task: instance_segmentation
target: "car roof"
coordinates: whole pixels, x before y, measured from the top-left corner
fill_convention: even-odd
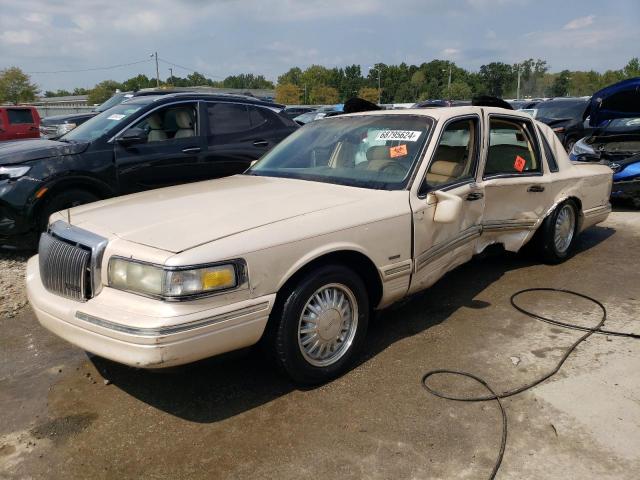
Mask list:
[[[173,100],[205,100],[243,103],[247,103],[275,108],[284,108],[284,106],[276,103],[264,101],[253,97],[242,95],[232,94],[212,93],[184,92],[165,92],[161,93],[157,92],[151,93],[146,92],[143,94],[136,95],[124,101],[128,104],[148,104],[156,102],[169,102]]]
[[[524,119],[531,120],[531,116],[526,113],[508,109],[496,107],[472,106],[461,105],[463,106],[424,108],[418,108],[391,110],[380,110],[339,115],[339,117],[362,115],[414,115],[430,117],[437,120],[473,114],[482,115],[483,111],[492,114],[499,114],[519,117]]]

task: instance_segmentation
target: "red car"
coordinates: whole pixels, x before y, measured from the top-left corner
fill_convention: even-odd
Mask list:
[[[0,141],[35,138],[39,138],[40,117],[36,108],[32,106],[0,106]]]

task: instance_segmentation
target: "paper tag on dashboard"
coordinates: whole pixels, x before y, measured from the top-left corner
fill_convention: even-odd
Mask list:
[[[378,133],[375,139],[376,141],[397,140],[416,142],[419,138],[422,132],[418,131],[396,130],[385,130]]]
[[[106,118],[109,120],[120,120],[124,118],[125,118],[126,115],[120,114],[113,114]]]
[[[524,169],[526,165],[526,160],[522,157],[518,155],[517,155],[514,162],[514,167],[518,172],[522,172]]]
[[[391,147],[389,147],[389,150],[390,158],[395,158],[402,157],[408,155],[407,145],[406,144],[402,144],[397,146]]]

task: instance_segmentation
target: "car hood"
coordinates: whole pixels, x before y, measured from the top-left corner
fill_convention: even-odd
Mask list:
[[[72,124],[74,120],[84,120],[96,116],[99,112],[86,112],[88,113],[83,113],[60,115],[50,116],[46,117],[41,120],[41,124],[45,126],[51,125],[55,125],[66,122],[71,122]]]
[[[588,114],[590,116],[589,122],[590,126],[595,127],[602,126],[603,123],[611,119],[633,117],[640,117],[640,77],[636,77],[619,82],[594,93],[590,101],[589,107],[585,113],[585,119]]]
[[[359,201],[371,194],[372,190],[299,180],[243,175],[237,175],[232,177],[159,189],[107,200],[73,208],[69,211],[72,224],[105,236],[117,237],[132,242],[176,253],[207,243],[270,224]],[[67,212],[60,212],[61,219],[67,220]]]
[[[536,116],[536,120],[546,124],[552,128],[565,127],[575,123],[579,123],[575,119],[567,118],[556,119]]]
[[[88,143],[82,142],[76,142],[74,143],[40,139],[32,139],[6,142],[0,143],[0,165],[17,164],[40,159],[45,158],[67,155],[81,153],[88,147]]]

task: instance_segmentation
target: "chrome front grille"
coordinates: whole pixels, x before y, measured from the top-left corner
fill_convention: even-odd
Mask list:
[[[41,235],[39,247],[39,266],[42,283],[47,290],[61,296],[78,301],[85,301],[98,294],[101,289],[101,266],[103,254],[107,244],[107,240],[90,232],[78,228],[61,221],[57,221],[50,226],[49,231]]]
[[[90,251],[84,248],[64,242],[47,233],[43,233],[40,240],[39,249],[39,261],[41,277],[43,284],[47,290],[67,298],[80,301],[86,301],[90,292]]]

